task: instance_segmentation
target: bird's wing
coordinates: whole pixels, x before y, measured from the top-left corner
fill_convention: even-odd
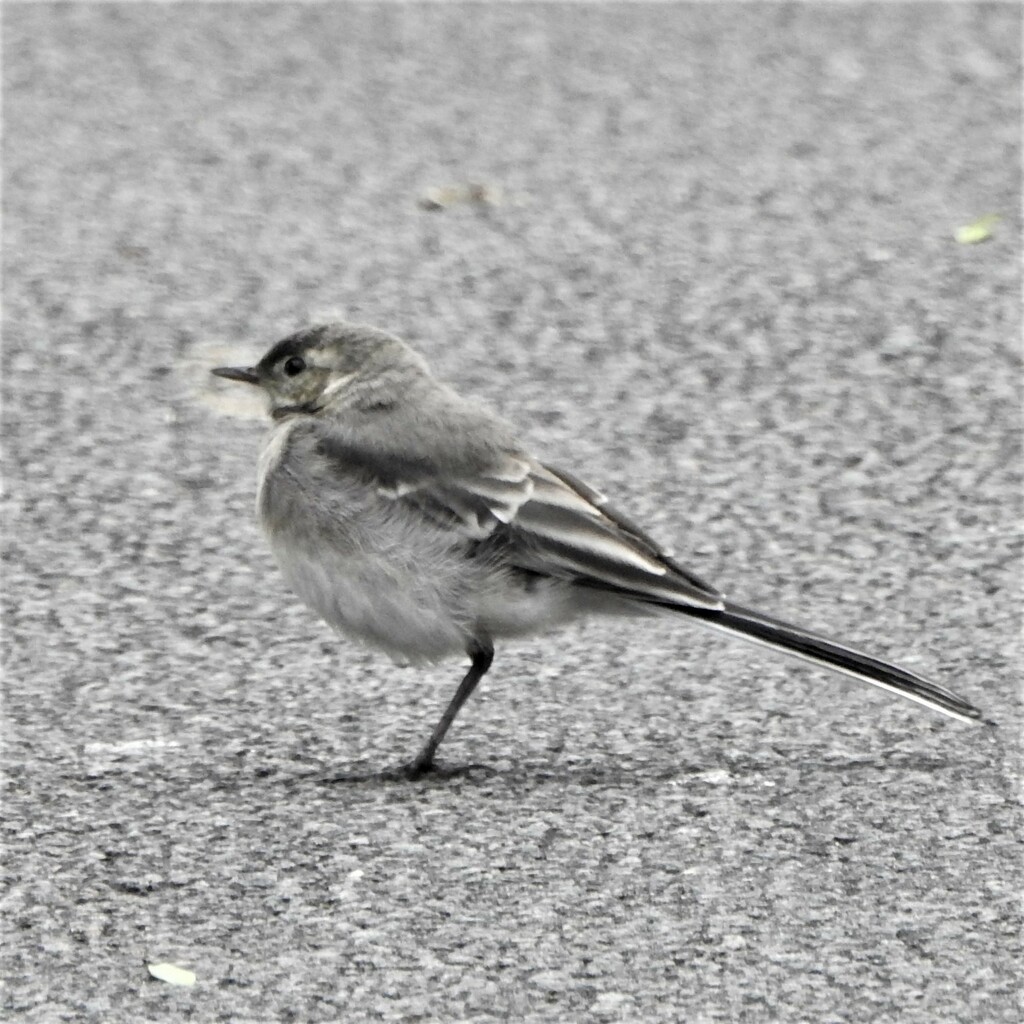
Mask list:
[[[606,497],[568,473],[535,462],[531,476],[533,492],[510,526],[510,533],[519,540],[512,557],[524,568],[555,574],[568,574],[583,583],[658,602],[714,609],[724,607],[721,593],[674,562],[669,553],[625,516],[607,504]]]
[[[550,468],[522,454],[509,452],[493,457],[485,468],[468,473],[411,473],[401,478],[377,483],[380,495],[409,504],[440,525],[501,551],[501,556],[514,566],[547,575],[571,578],[580,583],[655,602],[712,609],[723,608],[723,597],[712,587],[674,562],[664,549],[621,514],[610,508],[601,494],[569,474]]]
[[[619,510],[609,505],[605,496],[574,476],[565,471],[548,466],[540,466],[545,473],[556,478],[564,488],[585,501],[592,510],[596,510],[605,527],[611,526],[621,541],[631,543],[667,570],[675,587],[682,581],[696,592],[697,601],[688,602],[711,608],[723,607],[723,595],[713,586],[675,561],[671,552],[662,546]]]

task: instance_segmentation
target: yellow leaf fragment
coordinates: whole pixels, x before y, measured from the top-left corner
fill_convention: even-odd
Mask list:
[[[193,972],[170,963],[146,964],[149,974],[156,979],[172,985],[189,987],[196,983],[196,976]]]
[[[988,240],[992,235],[992,227],[1002,219],[999,214],[987,214],[968,224],[957,228],[954,234],[955,240],[961,244],[976,244]]]

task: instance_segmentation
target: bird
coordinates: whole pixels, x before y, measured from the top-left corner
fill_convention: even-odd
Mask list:
[[[587,482],[536,458],[504,419],[435,378],[422,356],[402,339],[381,329],[342,321],[306,327],[280,340],[252,367],[214,367],[214,375],[260,389],[273,424],[259,456],[256,513],[281,572],[299,598],[340,634],[387,653],[401,664],[423,664],[458,655],[469,656],[470,665],[424,746],[398,771],[411,780],[436,770],[436,753],[463,705],[492,666],[496,641],[547,633],[589,615],[640,617],[672,614],[877,686],[965,723],[980,718],[980,710],[944,686],[890,662],[733,601],[689,569]]]

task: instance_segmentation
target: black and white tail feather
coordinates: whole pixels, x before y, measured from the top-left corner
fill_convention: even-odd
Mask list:
[[[905,697],[955,719],[967,722],[979,719],[981,711],[946,688],[910,671],[804,629],[727,601],[721,611],[684,610],[688,616],[710,627],[775,650],[781,651],[816,665],[830,669]]]

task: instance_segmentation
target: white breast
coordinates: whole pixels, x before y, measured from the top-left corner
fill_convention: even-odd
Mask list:
[[[384,498],[356,474],[351,476],[317,454],[315,438],[295,420],[274,429],[260,457],[260,483],[257,501],[259,519],[283,574],[300,599],[337,630],[408,661],[432,660],[465,652],[472,630],[463,609],[469,584],[467,565],[451,556],[453,537],[389,498]]]
[[[276,559],[291,587],[302,600],[334,628],[344,634],[384,650],[402,661],[430,661],[465,652],[469,636],[468,625],[459,611],[455,594],[442,577],[376,553],[339,552],[327,546],[312,551],[306,543],[279,536],[272,544]]]

